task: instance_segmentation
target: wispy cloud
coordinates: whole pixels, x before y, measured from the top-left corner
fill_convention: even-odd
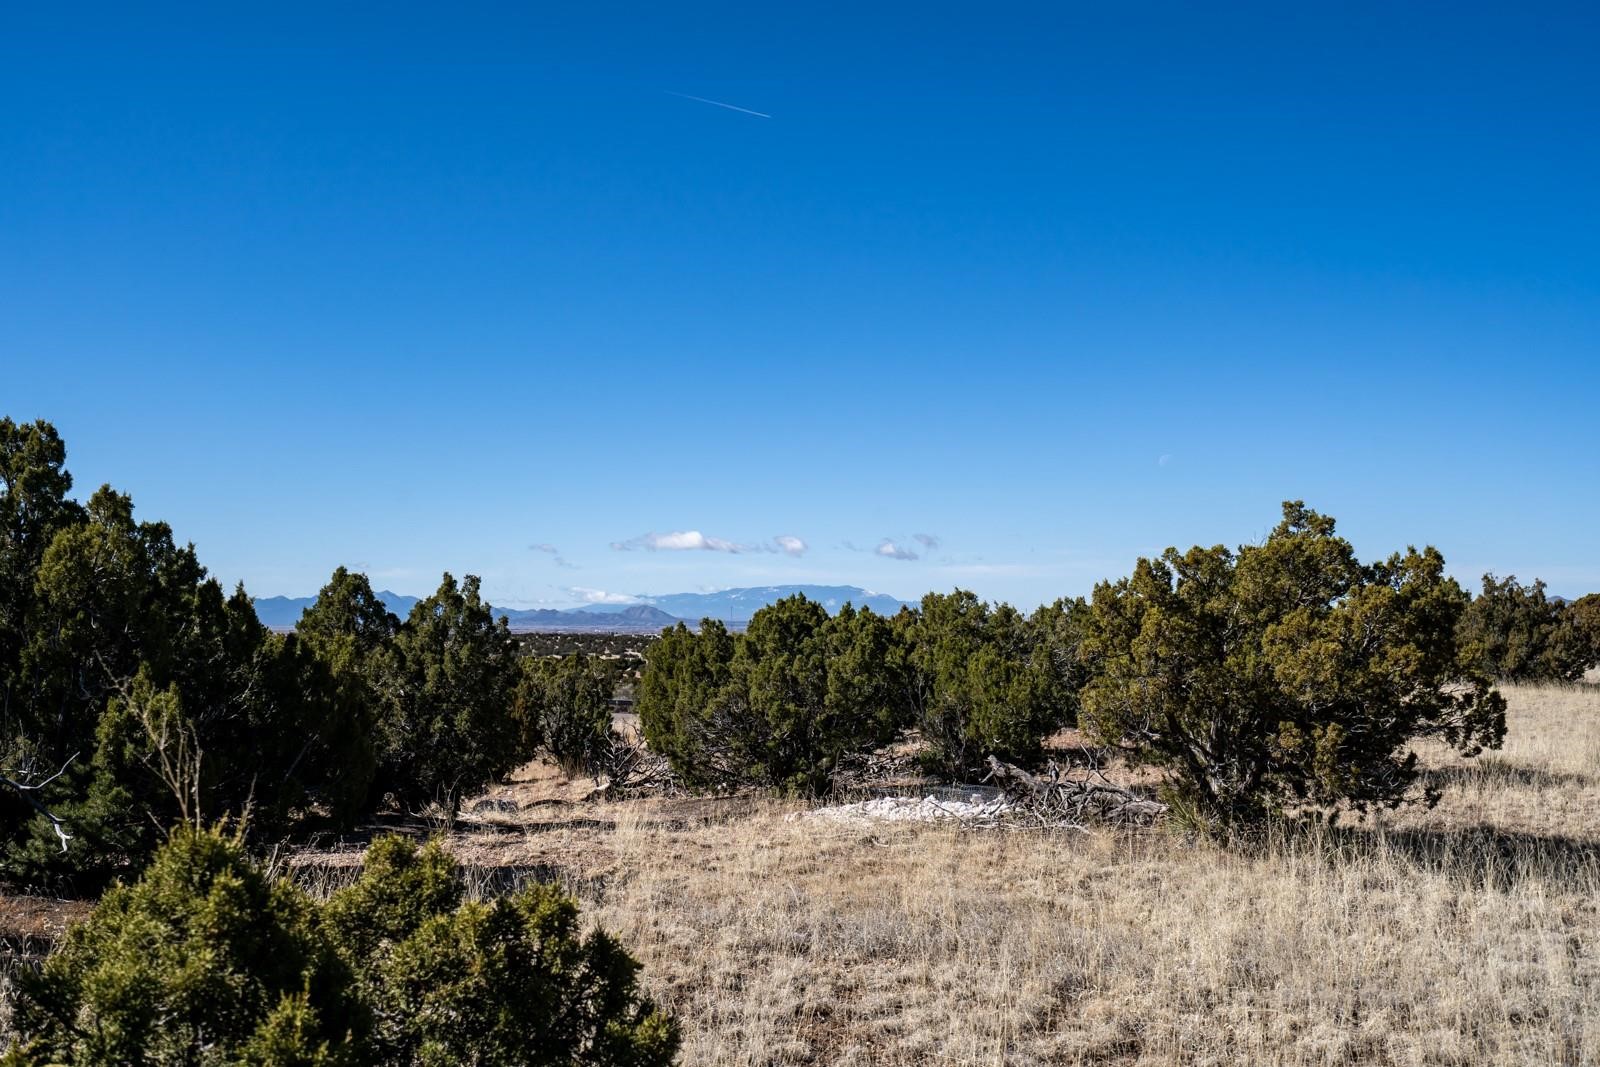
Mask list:
[[[809,546],[805,540],[797,536],[789,535],[780,535],[773,539],[779,551],[794,557],[802,556],[808,550]]]
[[[719,101],[668,90],[663,90],[669,95],[722,108],[765,119],[771,119],[772,115]]]
[[[914,540],[920,544],[928,551],[934,551],[938,549],[942,542],[938,536],[924,533],[918,533],[914,535]]]
[[[662,532],[651,532],[623,541],[611,542],[610,547],[617,551],[708,551],[732,554],[767,553],[782,553],[796,557],[803,555],[810,547],[803,538],[790,534],[780,535],[765,543],[742,543],[706,535],[697,530]]]
[[[575,565],[566,560],[554,545],[547,543],[538,543],[530,546],[530,550],[547,554],[552,557],[552,561],[556,566],[567,569],[578,569]]]
[[[641,602],[641,598],[635,595],[610,592],[602,590],[578,586],[567,587],[567,592],[580,601],[590,604],[632,604]]]
[[[611,549],[619,551],[630,551],[640,549],[651,551],[712,551],[736,554],[760,550],[758,546],[745,545],[715,537],[710,537],[696,530],[663,533],[651,532],[623,541],[611,543]]]
[[[876,555],[887,558],[905,561],[913,561],[920,558],[918,553],[890,539],[886,538],[880,542],[875,550]]]

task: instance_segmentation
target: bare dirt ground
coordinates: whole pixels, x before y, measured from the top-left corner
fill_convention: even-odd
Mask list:
[[[1228,848],[1163,831],[1049,831],[906,823],[846,825],[792,817],[799,805],[749,797],[584,801],[594,782],[564,780],[552,766],[532,765],[449,828],[412,824],[407,833],[444,832],[478,892],[497,893],[529,879],[560,881],[643,962],[645,985],[685,1026],[684,1064],[1600,1064],[1600,687],[1509,688],[1510,730],[1505,749],[1471,762],[1429,750],[1429,773],[1446,795],[1434,811],[1408,810],[1337,831],[1279,831]],[[279,858],[312,891],[326,891],[355,875],[366,839],[360,836]]]

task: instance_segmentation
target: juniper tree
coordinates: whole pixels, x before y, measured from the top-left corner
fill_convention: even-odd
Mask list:
[[[347,821],[363,803],[370,774],[365,725],[337,700],[328,670],[293,638],[270,634],[261,626],[242,587],[227,597],[187,545],[178,545],[166,523],[135,521],[131,499],[104,486],[92,496],[79,521],[59,528],[37,561],[27,641],[9,670],[23,734],[38,761],[58,763],[77,757],[50,787],[49,808],[74,827],[75,845],[62,855],[52,829],[41,818],[9,825],[3,853],[10,874],[28,881],[69,876],[90,883],[144,858],[160,839],[160,829],[179,817],[168,788],[152,774],[161,747],[132,709],[151,706],[148,699],[129,700],[132,689],[172,695],[171,733],[203,755],[194,802],[203,818],[250,813],[252,832],[275,836],[314,810]]]
[[[529,657],[523,660],[523,669],[516,699],[518,717],[523,723],[523,748],[529,752],[542,745],[570,777],[590,772],[613,733],[611,699],[615,684],[613,673],[600,661],[578,653],[561,658]]]
[[[1098,671],[1083,693],[1082,721],[1091,734],[1167,771],[1170,794],[1208,819],[1237,820],[1298,806],[1366,809],[1435,798],[1419,788],[1414,741],[1434,737],[1469,757],[1502,742],[1505,702],[1483,674],[1462,663],[1454,637],[1469,597],[1444,571],[1443,557],[1431,546],[1362,565],[1349,542],[1335,535],[1335,521],[1296,502],[1285,502],[1282,521],[1260,546],[1168,549],[1159,559],[1139,559],[1132,576],[1095,587],[1086,641]]]
[[[480,595],[480,579],[469,575],[460,585],[447,573],[436,592],[416,604],[394,638],[393,676],[384,685],[384,702],[376,728],[380,788],[412,808],[438,802],[453,811],[461,799],[498,779],[532,755],[522,747],[522,731],[513,710],[518,674],[517,647],[504,618],[496,620]]]
[[[1567,609],[1566,618],[1573,631],[1575,642],[1581,650],[1580,657],[1585,671],[1600,666],[1600,593],[1590,593],[1572,602]]]
[[[1042,738],[1071,718],[1071,699],[1054,654],[1057,647],[1010,605],[989,606],[969,591],[957,590],[949,594],[927,594],[918,611],[902,624],[907,629],[916,698],[915,721],[928,745],[927,762],[945,773],[959,776],[976,771],[990,754],[1011,762],[1036,759]]]
[[[908,721],[911,695],[906,653],[895,627],[880,615],[847,605],[831,618],[820,605],[798,594],[756,611],[745,633],[733,638],[720,624],[708,619],[697,636],[682,626],[669,630],[647,652],[647,665],[639,687],[639,708],[647,742],[670,759],[675,770],[691,785],[712,786],[751,783],[813,794],[825,788],[841,756],[885,743]]]
[[[714,705],[715,712],[726,717],[745,767],[744,778],[789,791],[816,794],[826,789],[839,759],[847,753],[867,751],[888,741],[907,720],[905,657],[888,622],[869,609],[857,610],[847,603],[832,617],[817,603],[797,594],[756,611],[736,650],[729,683]]]
[[[66,1065],[321,1067],[524,1067],[655,1067],[672,1063],[679,1041],[677,1026],[639,989],[639,964],[605,931],[584,929],[574,902],[553,886],[533,885],[490,903],[467,902],[459,868],[436,842],[422,848],[400,838],[378,838],[369,849],[362,877],[320,906],[288,882],[268,880],[236,840],[215,832],[184,827],[175,832],[137,883],[112,889],[37,973],[22,972],[7,1067]]]
[[[179,829],[136,883],[111,889],[37,974],[22,971],[14,1025],[19,1039],[4,1062],[11,1067],[54,1065],[157,1067],[259,1062],[359,1064],[370,1015],[357,996],[352,973],[317,926],[313,904],[286,882],[269,882],[247,858],[240,843],[212,831]]]
[[[672,1063],[679,1041],[677,1027],[638,987],[639,965],[604,931],[583,932],[575,902],[551,885],[533,885],[491,902],[466,901],[457,865],[435,842],[421,848],[398,837],[375,840],[360,881],[334,894],[325,907],[323,928],[357,977],[357,987],[375,1022],[365,1063],[439,1067],[467,1063],[493,1067],[581,1067],[650,1067]]]
[[[739,763],[729,758],[728,746],[713,734],[715,725],[708,713],[730,682],[736,640],[721,621],[705,618],[697,633],[681,622],[663,630],[661,638],[647,647],[645,667],[637,688],[636,707],[647,744],[667,758],[676,773],[691,787],[715,787],[739,779]]]
[[[1458,634],[1463,654],[1477,669],[1493,677],[1509,680],[1573,681],[1581,677],[1593,657],[1585,636],[1569,615],[1572,608],[1546,596],[1544,581],[1536,580],[1530,585],[1520,584],[1513,575],[1499,580],[1492,574],[1484,574],[1481,592],[1463,613]]]

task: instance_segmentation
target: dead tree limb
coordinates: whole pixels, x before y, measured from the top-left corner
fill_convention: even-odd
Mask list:
[[[616,798],[624,795],[650,792],[669,793],[678,791],[679,783],[666,758],[650,750],[643,744],[613,731],[597,756],[595,768],[597,786],[586,799]]]
[[[1073,822],[1094,821],[1140,825],[1149,825],[1167,811],[1167,805],[1113,784],[1095,768],[1079,775],[1063,774],[1059,766],[1052,761],[1046,773],[1037,775],[991,756],[986,760],[990,770],[984,781],[997,783],[1014,805],[1047,821],[1069,820]]]
[[[0,783],[14,791],[33,808],[36,812],[47,820],[61,844],[61,853],[66,854],[72,835],[65,832],[63,820],[47,808],[34,794],[61,776],[78,756],[75,752],[55,773],[40,781],[31,783],[25,783],[4,775],[0,775]]]

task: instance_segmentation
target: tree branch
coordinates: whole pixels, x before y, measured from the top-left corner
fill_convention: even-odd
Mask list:
[[[76,752],[62,764],[58,771],[41,781],[33,783],[24,783],[0,774],[0,784],[12,789],[38,813],[48,821],[61,844],[61,853],[66,854],[72,835],[65,832],[62,820],[42,804],[33,794],[60,777],[80,754]]]

